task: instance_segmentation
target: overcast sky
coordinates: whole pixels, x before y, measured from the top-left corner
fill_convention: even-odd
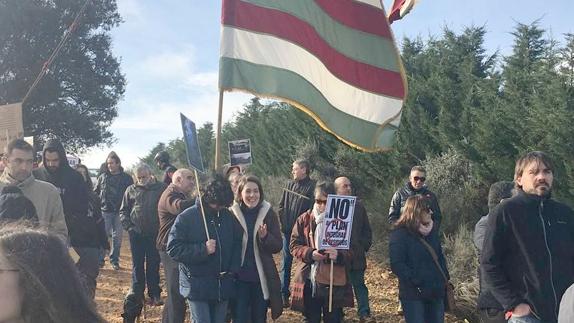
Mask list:
[[[113,146],[93,149],[82,157],[83,163],[94,168],[104,161],[109,150],[115,150],[121,158],[124,166],[131,166],[148,153],[159,142],[166,142],[181,136],[179,113],[183,113],[199,126],[206,122],[216,123],[218,94],[217,87],[221,1],[207,0],[118,0],[118,8],[125,22],[112,31],[113,51],[121,60],[121,68],[127,79],[125,98],[119,104],[119,115],[110,128],[117,140]],[[551,36],[561,41],[563,33],[574,32],[571,15],[574,11],[574,0],[535,1],[531,0],[484,0],[466,1],[444,0],[421,0],[408,16],[392,25],[397,40],[408,37],[439,35],[445,25],[458,32],[467,26],[487,26],[486,46],[491,54],[497,50],[504,54],[510,53],[512,45],[512,31],[517,22],[530,23],[539,19],[542,27],[548,30]],[[228,121],[251,97],[245,94],[225,93],[223,121]],[[391,0],[384,0],[385,7],[390,8]]]

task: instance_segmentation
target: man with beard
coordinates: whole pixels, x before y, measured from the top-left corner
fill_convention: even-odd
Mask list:
[[[59,190],[63,205],[65,219],[69,234],[70,244],[80,257],[76,265],[88,288],[88,294],[92,299],[95,294],[97,276],[99,275],[99,261],[101,249],[105,247],[105,233],[103,220],[99,212],[90,209],[90,194],[81,174],[70,167],[65,151],[59,140],[53,139],[46,142],[44,146],[42,156],[43,166],[33,170],[34,177],[52,184]]]
[[[168,185],[172,183],[172,177],[177,168],[170,164],[170,158],[169,154],[165,151],[160,151],[155,155],[154,160],[156,164],[160,169],[165,171],[163,179],[163,182]]]
[[[435,194],[431,192],[425,184],[426,178],[426,170],[421,166],[413,166],[410,172],[409,180],[404,187],[396,191],[392,198],[388,218],[390,223],[393,223],[400,218],[402,208],[403,208],[408,197],[416,195],[423,195],[428,199],[432,210],[432,218],[434,225],[433,227],[438,230],[441,220],[441,211]]]
[[[121,161],[118,155],[113,151],[108,154],[106,161],[107,170],[99,176],[94,192],[101,198],[101,209],[105,224],[106,234],[112,236],[112,247],[110,253],[110,262],[114,270],[120,270],[119,262],[123,230],[119,215],[119,211],[125,190],[133,183],[132,177],[125,173],[121,165]],[[103,266],[105,254],[103,252],[100,259],[100,265]]]
[[[574,212],[566,205],[550,198],[553,184],[553,165],[549,157],[543,152],[535,151],[526,154],[516,162],[514,178],[516,195],[501,202],[489,217],[481,257],[481,272],[493,295],[506,312],[506,317],[509,323],[522,323],[557,322],[559,304],[564,293],[574,280]]]
[[[24,196],[30,200],[35,207],[40,226],[58,235],[65,241],[67,240],[68,231],[66,225],[62,204],[58,191],[52,184],[35,179],[32,173],[34,158],[33,147],[28,143],[22,139],[14,139],[7,145],[3,159],[3,163],[7,166],[0,177],[0,190],[4,187],[10,185],[17,186],[23,192]]]

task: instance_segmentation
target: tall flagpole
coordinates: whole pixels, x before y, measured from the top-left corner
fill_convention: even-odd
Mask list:
[[[219,98],[218,119],[216,133],[215,156],[215,161],[214,165],[216,170],[220,169],[221,165],[222,165],[221,160],[221,153],[220,155],[221,147],[221,139],[222,119],[223,97],[223,93],[224,93],[223,89],[220,89]]]

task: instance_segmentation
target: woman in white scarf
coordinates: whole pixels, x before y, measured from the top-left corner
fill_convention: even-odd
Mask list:
[[[329,249],[325,250],[318,250],[318,234],[324,229],[327,196],[334,193],[333,183],[317,183],[315,191],[315,198],[313,208],[299,216],[292,232],[290,244],[290,250],[292,254],[298,261],[292,292],[291,309],[302,311],[308,323],[320,323],[322,318],[325,323],[337,323],[342,322],[342,306],[352,306],[352,293],[346,293],[350,288],[347,277],[346,265],[350,262],[350,253],[346,250]],[[330,261],[334,261],[333,308],[329,313],[329,283]]]

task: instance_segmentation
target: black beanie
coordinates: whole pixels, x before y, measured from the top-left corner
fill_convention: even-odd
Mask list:
[[[488,204],[489,212],[493,210],[500,202],[503,199],[508,198],[512,196],[512,191],[514,187],[514,183],[509,181],[500,181],[491,185],[489,190],[488,199]]]

